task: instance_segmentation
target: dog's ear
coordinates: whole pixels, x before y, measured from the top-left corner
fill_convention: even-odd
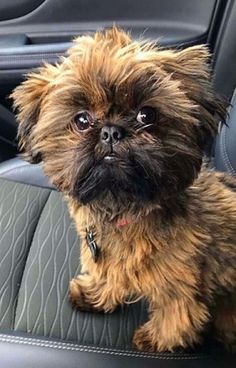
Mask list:
[[[179,51],[160,51],[159,54],[160,59],[159,60],[163,69],[172,74],[172,77],[180,81],[180,86],[189,98],[197,108],[193,112],[200,123],[197,128],[197,132],[199,137],[199,144],[203,149],[206,143],[216,134],[219,122],[224,122],[227,112],[227,102],[218,96],[213,89],[211,79],[211,69],[209,64],[210,58],[210,54],[208,48],[204,45],[198,45]]]
[[[19,124],[18,131],[18,136],[19,146],[26,160],[32,163],[37,163],[41,161],[41,157],[40,152],[35,152],[32,146],[32,139],[34,128],[39,118],[42,104],[49,90],[51,82],[55,80],[55,78],[58,74],[58,67],[47,64],[34,72],[27,75],[26,80],[14,90],[10,96],[13,100],[13,106],[17,113],[17,120]]]

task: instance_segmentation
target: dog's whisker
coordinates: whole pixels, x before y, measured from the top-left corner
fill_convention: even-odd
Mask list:
[[[146,129],[151,126],[153,126],[153,124],[148,124],[146,125],[145,125],[137,129],[136,132],[139,132]]]

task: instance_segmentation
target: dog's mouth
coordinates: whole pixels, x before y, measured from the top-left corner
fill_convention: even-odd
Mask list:
[[[118,157],[115,153],[111,153],[109,154],[104,156],[104,161],[108,163],[112,163],[116,161],[118,161],[119,158]]]
[[[147,168],[143,169],[143,165],[140,165],[131,158],[115,152],[106,152],[99,160],[92,165],[86,168],[85,174],[81,174],[74,183],[72,195],[85,205],[95,200],[101,200],[106,202],[106,198],[108,198],[116,203],[146,202],[152,200],[156,190],[156,186],[155,181],[151,180],[152,171],[148,176]]]

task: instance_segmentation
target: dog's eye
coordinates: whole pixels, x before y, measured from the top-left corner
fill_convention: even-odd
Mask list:
[[[139,123],[146,124],[151,124],[155,122],[156,118],[156,110],[153,108],[148,106],[144,106],[146,107],[141,108],[137,115],[136,119]]]
[[[86,130],[92,125],[93,125],[93,119],[89,113],[87,112],[79,112],[81,113],[77,113],[74,118],[74,122],[79,130],[81,131]]]

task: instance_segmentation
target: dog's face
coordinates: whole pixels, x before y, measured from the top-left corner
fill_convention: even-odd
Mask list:
[[[94,37],[79,37],[67,56],[58,66],[47,65],[29,77],[13,94],[15,105],[19,110],[19,138],[22,149],[34,163],[41,157],[46,172],[59,189],[83,204],[104,198],[109,192],[111,200],[127,203],[135,202],[141,205],[155,201],[159,202],[178,192],[182,191],[190,185],[200,170],[205,141],[216,132],[218,119],[224,114],[224,108],[211,91],[207,63],[208,53],[206,47],[198,46],[181,51],[160,51],[153,44],[133,42],[128,35],[114,28],[104,33],[96,33]]]

